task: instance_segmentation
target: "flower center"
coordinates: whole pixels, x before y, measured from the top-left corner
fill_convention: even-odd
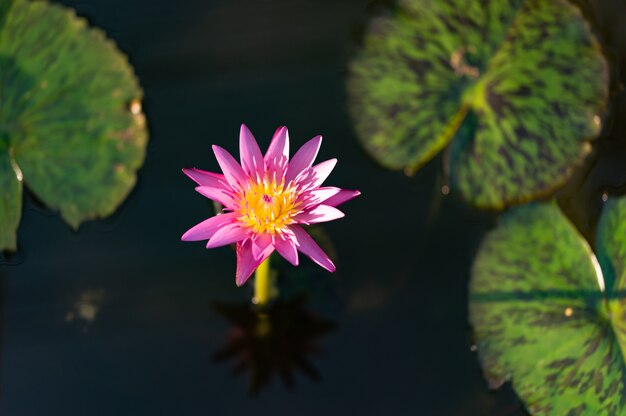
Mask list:
[[[286,226],[295,222],[292,218],[299,212],[296,202],[296,194],[291,186],[285,187],[284,183],[276,183],[265,178],[260,181],[251,181],[246,190],[244,190],[237,200],[238,209],[236,211],[239,215],[238,220],[249,227],[256,233],[268,233],[273,234],[285,228]]]

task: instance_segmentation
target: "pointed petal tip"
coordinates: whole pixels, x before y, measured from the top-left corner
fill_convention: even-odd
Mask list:
[[[190,238],[191,232],[192,234],[191,230],[192,229],[188,230],[181,236],[181,241],[186,242],[194,241]]]
[[[201,186],[207,186],[224,189],[228,187],[226,179],[223,174],[206,171],[200,169],[194,168],[184,168],[183,173],[197,184]]]
[[[328,256],[305,230],[299,225],[289,227],[294,232],[295,242],[299,251],[309,257],[312,261],[328,271],[333,272],[337,269]]]
[[[250,130],[247,126],[246,124],[242,123],[240,127],[240,140],[242,137],[249,136],[253,137],[253,136]]]
[[[191,237],[191,235],[190,231],[187,231],[181,236],[180,241],[185,242],[191,242],[198,241],[198,240]]]
[[[308,211],[303,212],[295,216],[294,218],[298,223],[314,224],[318,223],[331,221],[345,217],[345,213],[334,207],[329,205],[321,204],[316,207]]]
[[[311,167],[320,149],[322,137],[318,135],[308,141],[297,150],[289,163],[286,175],[286,181],[290,181],[294,179],[305,170]]]
[[[219,203],[223,206],[227,208],[232,208],[235,206],[235,202],[231,195],[223,190],[218,188],[214,188],[209,186],[205,186],[199,185],[194,190],[206,198]]]
[[[338,160],[337,158],[332,158],[313,166],[314,169],[322,171],[327,174],[331,174],[329,173],[334,169],[337,164]]]
[[[253,259],[252,246],[252,239],[248,239],[237,243],[237,265],[235,277],[237,286],[241,286],[246,283],[246,282],[264,259],[268,257],[271,252],[268,250],[264,251],[263,255],[258,259]]]
[[[195,168],[182,168],[181,171],[188,177],[193,180],[193,173]]]
[[[284,234],[279,234],[275,239],[274,243],[274,247],[278,253],[290,263],[294,266],[299,266],[299,258],[297,250],[294,239],[293,232],[289,231]]]
[[[245,239],[247,235],[248,231],[244,228],[236,224],[230,224],[219,228],[215,233],[208,241],[206,245],[207,249],[219,247],[239,242]]]
[[[227,150],[217,145],[213,145],[213,150],[217,161],[228,183],[234,187],[238,187],[247,180],[247,176],[242,167]]]
[[[240,277],[241,276],[236,276],[236,280],[235,282],[237,287],[241,287],[242,286],[246,283],[249,278],[249,276],[244,278]]]
[[[215,145],[211,145],[211,148],[217,160],[218,154],[222,151],[226,151],[222,147],[214,144]]]
[[[264,162],[272,164],[274,168],[277,168],[279,164],[287,163],[289,159],[289,136],[287,128],[285,126],[281,126],[276,131],[264,156]]]
[[[255,137],[245,124],[242,124],[240,130],[239,143],[240,159],[242,168],[248,175],[253,176],[262,174],[263,156]]]
[[[329,257],[327,257],[325,262],[321,263],[316,263],[328,272],[333,273],[336,271],[336,267],[332,260],[331,261]]]
[[[229,151],[224,148],[221,146],[214,144],[210,146],[216,156],[216,158],[223,154],[227,154],[232,156]]]
[[[323,202],[326,205],[333,206],[335,207],[353,199],[362,194],[357,190],[352,190],[342,189],[339,193],[329,198]]]
[[[218,230],[232,221],[234,216],[231,212],[226,214],[222,214],[211,217],[193,226],[182,235],[181,240],[184,241],[201,241],[210,239]]]
[[[274,140],[278,138],[280,136],[285,136],[285,140],[288,142],[289,140],[288,129],[286,126],[282,125],[277,128],[273,136],[272,140]]]
[[[318,135],[314,137],[310,140],[310,141],[317,144],[318,149],[318,151],[321,146],[323,140],[323,136],[322,135]]]

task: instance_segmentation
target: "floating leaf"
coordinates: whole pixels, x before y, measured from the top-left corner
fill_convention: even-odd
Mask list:
[[[505,215],[499,227],[486,237],[474,263],[470,288],[470,319],[476,333],[478,351],[484,373],[493,388],[509,380],[531,413],[541,415],[626,415],[626,339],[625,335],[626,287],[623,265],[626,258],[626,197],[606,204],[598,229],[598,254],[602,268],[589,246],[554,203],[534,204],[514,209]],[[615,273],[618,279],[609,278]]]
[[[22,188],[21,173],[14,170],[16,166],[12,156],[6,151],[0,151],[0,187],[1,191],[0,196],[0,248],[16,250],[16,232],[18,227],[21,214]]]
[[[11,164],[23,173],[24,184],[51,209],[59,210],[63,218],[75,229],[84,220],[106,216],[112,213],[126,197],[136,182],[136,171],[143,163],[147,141],[147,131],[140,103],[142,91],[126,58],[100,30],[89,28],[85,20],[76,17],[73,11],[60,6],[23,0],[0,0],[0,119],[0,158],[13,157]],[[0,211],[0,229],[5,233],[14,232],[16,217],[3,207]],[[0,249],[14,249],[14,237],[2,235]],[[6,175],[15,177],[14,171],[2,167],[0,171],[0,181],[8,183],[11,179]],[[15,201],[15,191],[2,187],[2,199]]]
[[[381,163],[389,168],[416,170],[452,142],[446,162],[451,184],[467,200],[478,207],[499,208],[550,193],[565,182],[572,170],[590,150],[589,143],[599,132],[601,114],[607,98],[607,66],[597,43],[578,9],[564,0],[490,0],[401,0],[397,11],[391,16],[380,17],[372,21],[366,34],[363,48],[352,64],[349,83],[350,107],[356,130],[364,147]]]

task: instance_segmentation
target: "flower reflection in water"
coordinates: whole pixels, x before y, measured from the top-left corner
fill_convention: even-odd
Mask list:
[[[335,329],[335,323],[308,311],[303,296],[288,300],[278,300],[262,312],[249,303],[237,304],[216,304],[214,308],[216,312],[232,323],[233,327],[227,335],[225,345],[214,354],[213,359],[216,362],[234,361],[233,373],[238,374],[249,371],[249,393],[254,396],[269,383],[276,372],[289,389],[295,385],[294,375],[299,371],[312,380],[318,381],[322,378],[311,362],[310,357],[320,355],[323,351],[318,342],[321,337]]]
[[[87,289],[81,293],[66,314],[65,319],[67,323],[77,322],[82,326],[82,330],[86,332],[91,324],[95,321],[106,297],[104,289],[99,288],[97,289]]]

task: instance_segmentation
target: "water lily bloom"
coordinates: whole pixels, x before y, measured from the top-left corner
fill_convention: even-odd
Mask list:
[[[213,150],[223,174],[214,173],[196,169],[183,169],[184,173],[199,185],[196,189],[202,195],[224,206],[223,212],[192,227],[182,237],[182,241],[193,241],[208,240],[206,247],[213,248],[236,243],[237,262],[236,285],[244,284],[257,267],[275,250],[294,266],[299,264],[298,251],[328,271],[333,272],[336,266],[301,226],[334,220],[345,216],[336,206],[359,195],[359,191],[321,186],[336,164],[336,158],[312,166],[320,147],[323,137],[317,136],[305,143],[289,161],[289,140],[287,127],[280,127],[276,132],[265,155],[261,151],[254,137],[246,126],[242,124],[240,132],[240,164],[225,149],[214,145]]]

